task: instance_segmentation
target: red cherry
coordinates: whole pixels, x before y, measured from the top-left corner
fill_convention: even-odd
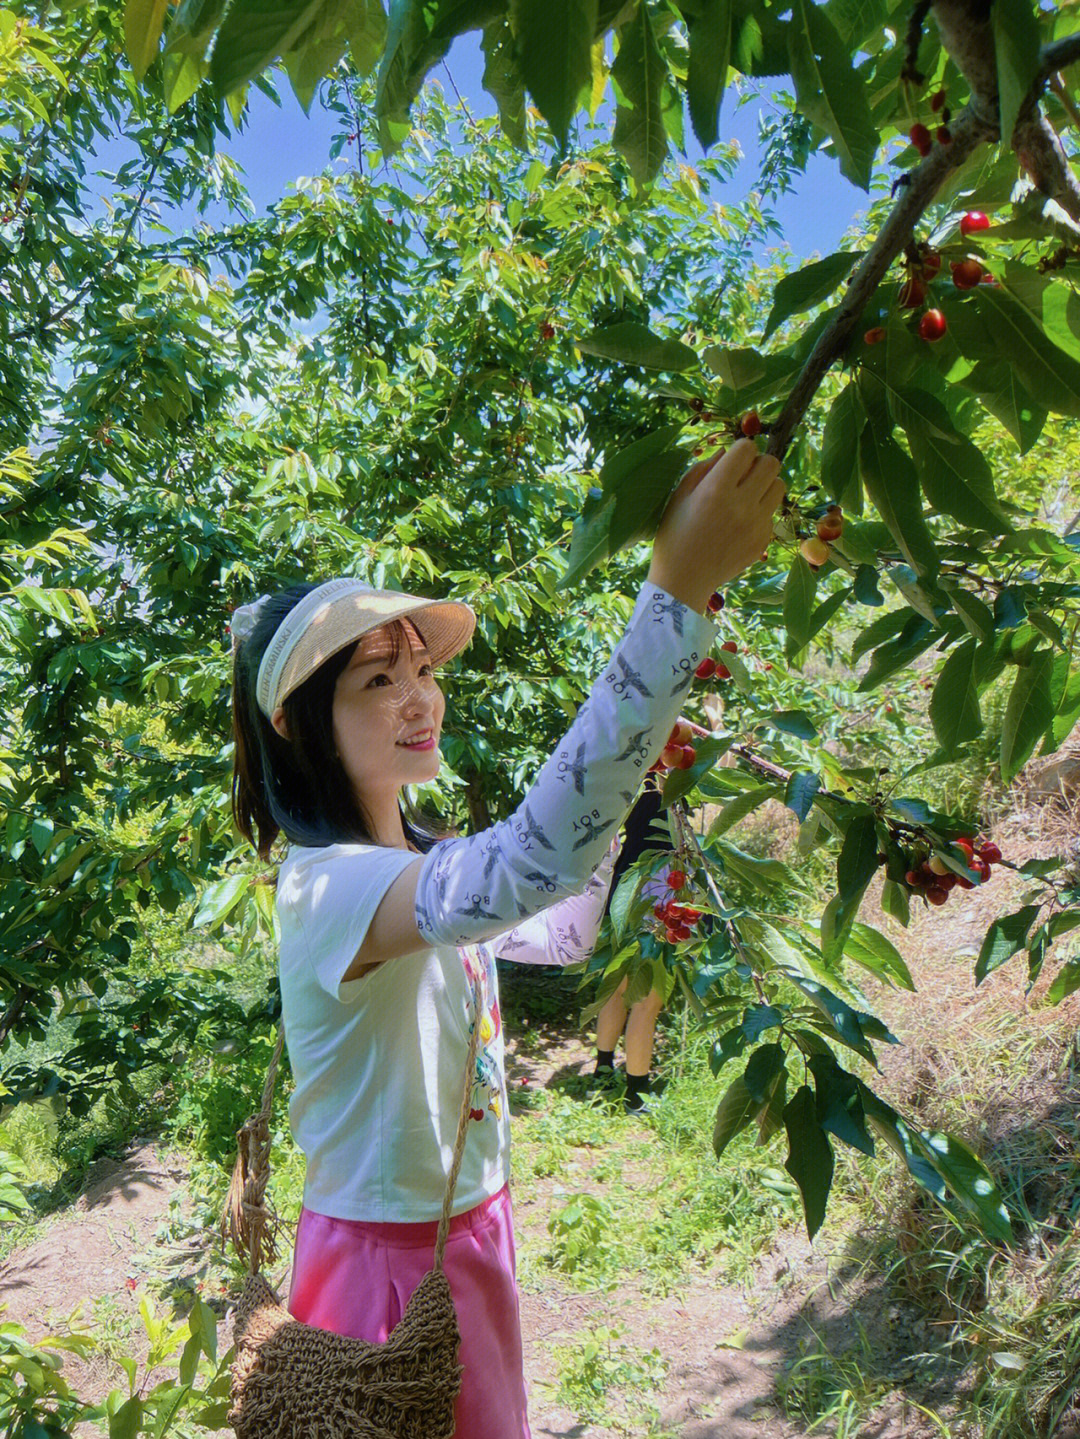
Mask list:
[[[991,871],[989,863],[983,857],[977,856],[969,863],[969,868],[979,876],[981,882],[985,882],[990,876]]]
[[[917,122],[910,130],[909,135],[912,144],[923,157],[929,154],[933,144],[930,132],[926,125]]]
[[[681,746],[691,744],[693,737],[693,731],[690,725],[684,721],[678,721],[673,727],[668,740],[669,745]]]
[[[710,678],[715,674],[717,666],[716,661],[710,657],[706,657],[698,666],[695,670],[695,676],[700,679],[704,680]]]
[[[869,346],[875,345],[883,341],[886,337],[886,331],[884,327],[878,326],[866,331],[864,335],[864,343]]]
[[[941,339],[948,329],[946,317],[940,309],[931,309],[922,316],[918,326],[918,332],[921,338],[929,342],[935,342]]]
[[[826,518],[822,518],[817,525],[817,534],[818,538],[828,543],[835,541],[842,534],[843,526],[842,521],[836,524],[827,522]]]
[[[963,876],[957,876],[956,878],[958,887],[969,890],[972,889],[976,886],[973,881]]]
[[[754,438],[762,433],[762,423],[757,411],[749,411],[741,420],[740,428],[743,435],[748,438]]]
[[[692,745],[685,745],[682,749],[681,758],[676,767],[680,769],[688,769],[694,764],[696,757],[696,751]]]
[[[555,326],[549,322],[544,322],[541,326],[540,330],[541,336],[544,340],[549,340],[555,337],[556,331]]]
[[[734,654],[738,652],[738,643],[729,640],[722,643],[720,647],[722,651]]]
[[[682,931],[673,927],[667,928],[665,937],[668,943],[673,945],[679,943],[682,936]]]
[[[926,289],[925,282],[917,276],[910,276],[901,287],[899,294],[898,302],[901,308],[916,308],[924,302],[926,295]]]
[[[724,606],[724,600],[722,595],[718,592],[714,592],[711,596],[707,604],[707,609],[709,613],[718,613]]]
[[[935,113],[941,111],[946,101],[946,91],[940,90],[932,96],[930,103],[931,110]]]
[[[971,289],[980,283],[984,274],[983,266],[979,260],[970,257],[964,260],[951,262],[951,268],[954,285],[961,290]]]
[[[665,768],[680,768],[683,754],[683,747],[680,745],[668,745],[662,751],[660,757],[660,761]]]
[[[714,676],[718,680],[729,680],[731,677],[731,673],[727,666],[722,663],[717,663]]]
[[[966,837],[958,837],[951,842],[964,852],[966,858],[970,860],[974,854],[974,847],[971,840]]]
[[[987,216],[981,212],[968,212],[961,217],[959,228],[961,233],[965,237],[973,233],[990,229],[990,222]]]
[[[925,892],[926,899],[932,904],[936,906],[940,906],[946,902],[948,898],[948,890],[939,884],[933,884],[928,887]]]
[[[956,884],[959,877],[950,870],[943,875],[939,876],[938,884],[947,890],[951,890]]]
[[[919,888],[923,887],[925,880],[924,875],[912,869],[906,872],[905,877],[905,883],[912,888]]]
[[[930,282],[941,270],[942,258],[939,252],[931,249],[927,249],[922,252],[921,259],[921,269],[923,278]]]
[[[677,891],[683,888],[686,883],[686,875],[684,871],[680,869],[672,869],[668,874],[666,882],[671,889]]]
[[[980,847],[978,853],[981,858],[988,863],[996,863],[1001,861],[1002,857],[1002,852],[996,843],[991,842],[987,842]]]
[[[477,1108],[470,1108],[470,1118],[475,1121],[481,1121],[484,1117],[484,1110]],[[527,1084],[528,1080],[522,1079],[521,1084]]]

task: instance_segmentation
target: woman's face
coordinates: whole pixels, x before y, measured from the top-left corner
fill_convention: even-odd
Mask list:
[[[395,637],[386,626],[363,636],[335,685],[332,716],[333,736],[343,766],[361,803],[396,794],[405,785],[430,781],[440,768],[439,739],[446,704],[421,636],[408,620],[402,622],[406,638],[399,646],[396,660],[392,659]]]

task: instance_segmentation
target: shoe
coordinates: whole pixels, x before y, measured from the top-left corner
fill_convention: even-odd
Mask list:
[[[596,1089],[607,1090],[616,1088],[625,1081],[623,1069],[610,1066],[603,1066],[594,1070],[588,1075],[589,1087]]]
[[[634,1095],[628,1095],[624,1097],[623,1103],[625,1111],[629,1114],[638,1115],[645,1115],[653,1113],[658,1107],[659,1100],[657,1095],[649,1092],[640,1092]]]

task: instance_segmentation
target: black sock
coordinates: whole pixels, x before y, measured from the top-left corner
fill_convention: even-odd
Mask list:
[[[597,1048],[596,1069],[598,1071],[602,1069],[614,1069],[614,1050],[601,1050]]]
[[[650,1094],[650,1077],[648,1072],[643,1075],[634,1075],[626,1072],[626,1086],[625,1101],[628,1107],[635,1108],[640,1104],[642,1096]]]

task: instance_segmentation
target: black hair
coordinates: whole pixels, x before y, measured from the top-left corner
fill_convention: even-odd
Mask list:
[[[256,695],[259,664],[266,649],[285,616],[318,585],[306,582],[275,594],[263,604],[252,632],[236,648],[233,664],[233,741],[232,813],[238,829],[266,861],[279,833],[296,845],[315,847],[348,842],[374,843],[371,824],[337,755],[333,737],[332,710],[336,682],[354,653],[358,640],[346,645],[328,659],[281,703],[289,740],[280,735],[258,706]],[[405,837],[423,852],[446,834],[406,796],[399,805]],[[392,648],[390,663],[395,663],[407,636],[403,620],[389,624]]]

